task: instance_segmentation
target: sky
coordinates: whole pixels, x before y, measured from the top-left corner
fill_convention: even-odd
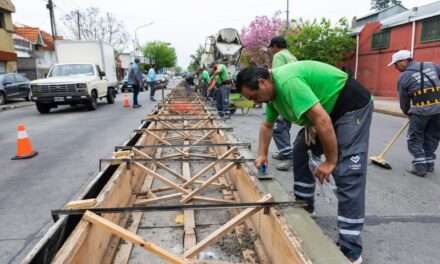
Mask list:
[[[57,22],[58,34],[66,33],[59,18],[72,10],[83,9],[91,6],[98,7],[101,11],[113,13],[118,19],[123,21],[127,30],[134,38],[135,30],[138,26],[153,22],[149,27],[140,28],[137,33],[140,44],[157,40],[169,42],[176,49],[178,58],[178,65],[185,68],[190,62],[190,55],[196,50],[199,45],[204,43],[207,36],[214,34],[221,28],[232,27],[240,30],[251,22],[257,16],[265,15],[270,17],[280,10],[285,18],[286,12],[287,0],[168,0],[53,0],[56,6],[55,11]],[[359,17],[370,13],[370,0],[290,0],[290,17],[294,19],[302,18],[311,19],[325,17],[335,21],[342,17],[351,19],[355,16]],[[16,12],[13,16],[14,22],[37,27],[50,32],[50,25],[48,11],[45,6],[48,0],[12,0],[16,8]],[[403,0],[403,5],[409,8],[433,2],[433,0]]]

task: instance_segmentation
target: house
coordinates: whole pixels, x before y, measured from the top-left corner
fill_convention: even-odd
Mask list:
[[[409,9],[400,5],[356,19],[353,23],[353,34],[356,39],[356,51],[350,59],[345,63],[344,67],[353,72],[355,77],[373,92],[374,95],[381,96],[393,97],[397,96],[397,81],[400,73],[392,67],[387,67],[393,53],[399,50],[404,49],[412,51],[415,59],[421,61],[431,61],[440,64],[440,0],[429,4]]]
[[[15,8],[10,0],[0,0],[0,73],[7,72],[15,72],[17,67],[16,60],[16,55],[13,42],[12,35],[14,30],[12,20],[11,14],[15,12]]]
[[[51,66],[56,62],[56,58],[54,42],[52,35],[36,27],[32,27],[25,25],[15,25],[15,29],[14,42],[16,50],[18,50],[17,67],[18,72],[25,74],[31,80],[42,78],[44,78],[47,74]]]

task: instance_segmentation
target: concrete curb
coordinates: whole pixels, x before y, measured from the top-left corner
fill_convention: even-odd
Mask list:
[[[35,105],[34,102],[25,102],[27,103],[13,104],[0,106],[0,112],[10,110],[22,108],[31,106]]]
[[[393,109],[381,108],[375,107],[374,112],[375,112],[388,115],[399,117],[407,118],[407,116],[403,113],[401,111],[391,110]]]

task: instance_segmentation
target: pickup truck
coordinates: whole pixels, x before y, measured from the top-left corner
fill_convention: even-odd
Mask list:
[[[43,114],[50,112],[51,108],[55,108],[59,105],[70,105],[74,106],[78,104],[85,104],[89,110],[97,110],[97,100],[105,98],[109,104],[114,104],[115,93],[114,89],[109,87],[105,78],[105,73],[100,69],[99,65],[89,64],[54,64],[51,68],[48,74],[47,78],[38,80],[31,82],[32,100],[36,103],[36,107],[39,112]]]

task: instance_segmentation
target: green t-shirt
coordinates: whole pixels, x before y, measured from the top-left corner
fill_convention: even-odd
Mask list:
[[[274,69],[289,63],[296,62],[297,60],[295,56],[286,49],[283,49],[275,54],[273,57],[272,65],[272,69]]]
[[[204,84],[208,84],[210,81],[210,77],[208,71],[204,70],[201,75],[202,79]]]
[[[288,64],[277,68],[272,71],[272,78],[274,83],[275,93],[275,98],[267,104],[266,121],[270,123],[274,123],[279,114],[286,120],[299,125],[311,125],[311,123],[304,114],[317,103],[320,103],[329,115],[332,112],[340,92],[345,85],[348,78],[346,73],[330,65],[321,62],[313,61],[299,61],[299,62]]]
[[[225,81],[230,80],[229,73],[227,67],[223,64],[218,64],[216,73],[218,73],[218,80],[217,78],[218,85],[222,84]]]

